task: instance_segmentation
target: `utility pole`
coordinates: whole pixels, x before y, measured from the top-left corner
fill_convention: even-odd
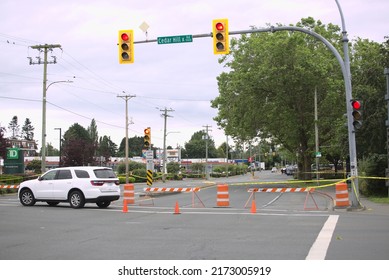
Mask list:
[[[210,130],[211,126],[207,125],[202,127],[205,127],[206,131],[205,139],[206,141],[206,179],[209,179],[208,161],[208,145],[209,135],[209,131],[211,131],[213,130]]]
[[[126,184],[130,183],[129,182],[129,174],[128,176],[129,170],[129,162],[128,158],[129,154],[128,140],[128,129],[129,125],[128,116],[128,100],[129,100],[134,97],[137,97],[134,95],[118,95],[117,97],[121,98],[126,101],[125,102],[126,119],[125,122],[125,164],[126,180]]]
[[[388,119],[386,120],[387,132],[387,148],[388,162],[388,166],[386,170],[386,176],[388,179],[389,175],[389,68],[385,68],[384,71],[385,76],[386,74],[386,83],[387,93],[385,97],[386,102],[387,100],[388,108]],[[389,196],[389,180],[386,180],[386,185],[388,188],[388,198]]]
[[[44,44],[46,45],[41,45],[31,46],[32,49],[42,50],[43,49],[44,54],[44,58],[43,65],[44,63],[43,84],[43,89],[42,112],[42,127],[41,160],[41,173],[45,172],[46,168],[46,99],[47,85],[46,87],[47,81],[47,64],[55,64],[56,62],[56,57],[53,57],[53,61],[47,61],[47,57],[48,51],[53,49],[56,48],[61,48],[61,45],[57,44]],[[30,60],[30,65],[41,64],[43,64],[39,56],[38,58],[38,62],[33,62],[31,57]]]
[[[316,166],[316,178],[318,182],[320,178],[319,173],[319,159],[320,155],[319,146],[319,140],[318,121],[318,109],[317,92],[317,88],[315,88],[314,99],[315,122],[315,148],[316,154],[315,158]],[[319,182],[316,183],[319,184]]]
[[[162,112],[164,113],[160,116],[164,117],[164,129],[163,148],[163,176],[162,178],[164,183],[166,182],[167,168],[167,153],[166,146],[167,128],[167,117],[173,117],[169,115],[168,116],[168,112],[172,112],[175,110],[171,109],[167,109],[166,106],[164,109],[160,109],[161,113]]]

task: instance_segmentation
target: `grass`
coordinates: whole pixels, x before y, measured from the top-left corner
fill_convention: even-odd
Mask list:
[[[389,197],[368,197],[368,201],[369,200],[376,203],[380,203],[389,204]]]

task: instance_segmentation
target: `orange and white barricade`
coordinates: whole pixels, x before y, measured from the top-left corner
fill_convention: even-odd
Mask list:
[[[254,199],[252,200],[255,201],[255,194],[256,192],[277,193],[294,193],[307,192],[307,195],[304,204],[304,210],[308,210],[307,205],[308,199],[310,196],[315,205],[315,208],[310,208],[318,211],[318,207],[316,202],[312,194],[315,190],[312,188],[296,188],[286,187],[282,188],[251,188],[247,191],[252,193],[250,195],[244,207],[246,209],[250,201],[250,199]]]
[[[162,188],[156,187],[146,187],[148,188],[144,188],[144,191],[149,193],[152,192],[157,192],[162,193],[169,192],[174,193],[181,192],[188,193],[192,193],[192,207],[195,207],[195,198],[196,196],[202,206],[205,207],[204,203],[202,202],[200,198],[197,194],[201,189],[200,187],[193,187],[195,188],[190,187],[170,188],[166,187]]]
[[[229,189],[227,184],[219,184],[221,185],[217,185],[217,202],[216,200],[217,207],[229,207]]]
[[[0,185],[0,189],[18,189],[19,187],[19,185]]]

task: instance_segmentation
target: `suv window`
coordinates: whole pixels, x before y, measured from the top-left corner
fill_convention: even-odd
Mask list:
[[[39,179],[41,180],[54,180],[55,176],[57,172],[56,170],[53,170],[48,172]]]
[[[116,178],[116,176],[114,172],[110,169],[95,169],[94,171],[96,178],[105,178],[103,179],[110,178]]]
[[[68,179],[72,179],[72,176],[70,170],[59,170],[57,176],[56,180],[57,178],[57,180]]]
[[[75,170],[75,173],[78,178],[90,178],[89,173],[87,171],[83,170]]]

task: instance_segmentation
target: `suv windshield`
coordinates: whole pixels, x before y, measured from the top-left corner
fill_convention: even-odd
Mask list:
[[[104,178],[102,179],[111,178],[116,178],[116,176],[114,172],[110,169],[95,169],[94,172],[96,176],[96,178]]]

